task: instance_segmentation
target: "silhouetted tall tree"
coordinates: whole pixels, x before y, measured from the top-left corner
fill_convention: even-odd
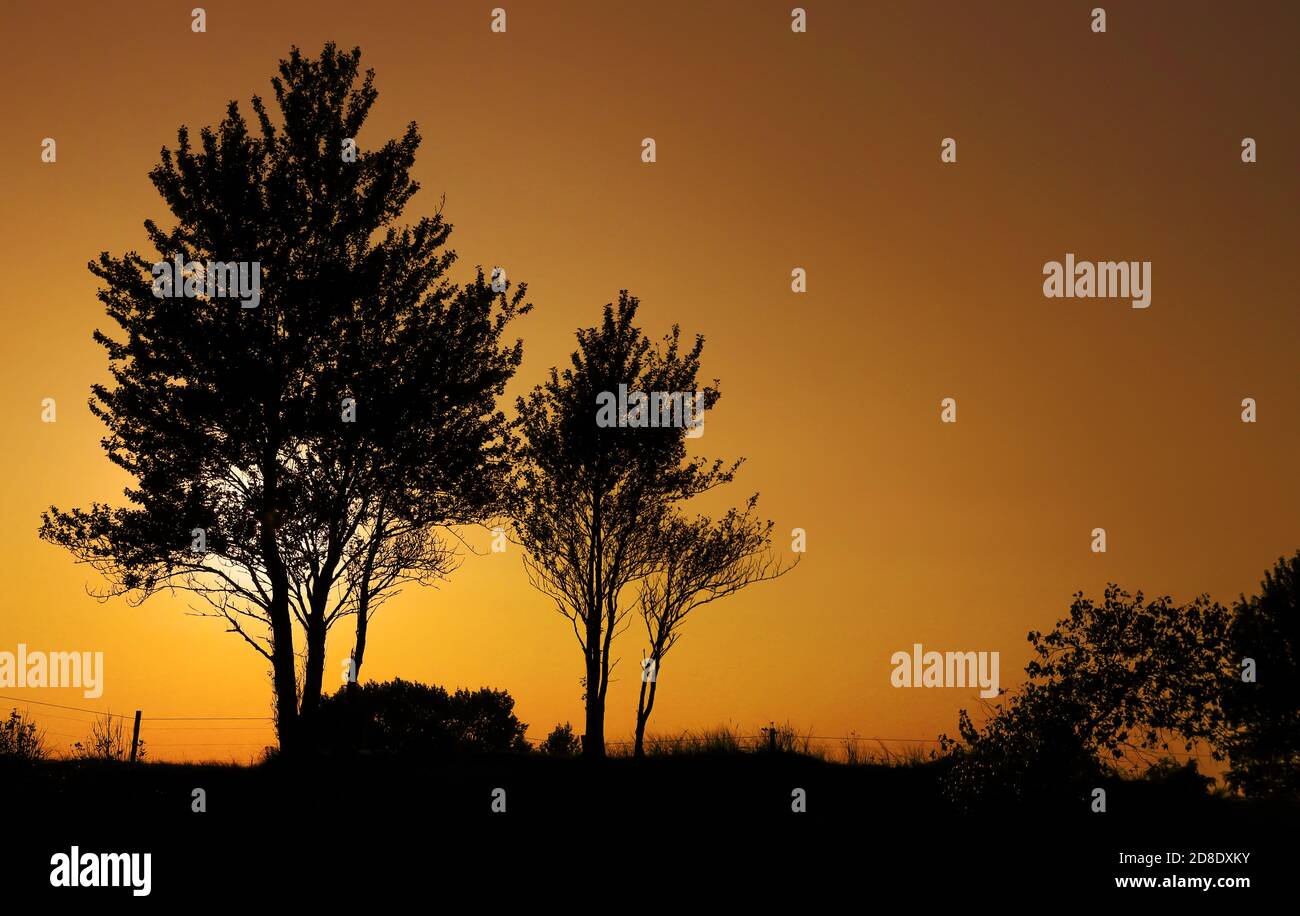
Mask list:
[[[577,331],[578,347],[564,372],[552,368],[549,380],[518,401],[520,440],[516,461],[511,513],[531,584],[552,598],[561,614],[570,620],[584,656],[585,755],[603,757],[605,700],[614,662],[610,645],[630,608],[622,599],[624,588],[649,573],[657,561],[654,538],[670,506],[731,479],[740,462],[729,466],[686,456],[686,425],[643,425],[649,405],[628,406],[618,417],[628,425],[598,425],[598,408],[625,385],[631,405],[637,393],[699,393],[701,409],[711,409],[719,397],[717,385],[697,387],[702,337],[683,353],[678,326],[656,348],[635,323],[638,300],[622,291],[617,304],[606,305],[601,325]]]
[[[1254,795],[1300,797],[1300,551],[1294,557],[1279,559],[1272,570],[1267,572],[1257,595],[1239,598],[1229,635],[1229,658],[1232,670],[1224,700],[1225,732],[1221,745],[1231,761],[1228,782]],[[1250,659],[1253,677],[1243,681],[1243,661]]]
[[[150,175],[176,222],[166,231],[149,219],[145,226],[160,261],[260,262],[261,302],[248,309],[230,297],[156,298],[152,291],[151,261],[133,252],[115,258],[105,252],[89,268],[103,282],[99,296],[121,333],[94,333],[108,355],[113,384],[94,386],[91,409],[108,426],[102,447],[132,477],[127,506],[48,511],[40,533],[105,574],[112,593],[141,601],[161,589],[188,589],[270,662],[274,684],[276,717],[282,748],[296,751],[320,699],[328,629],[350,613],[363,624],[384,594],[404,581],[444,575],[451,561],[436,526],[477,519],[494,507],[505,470],[505,418],[494,406],[520,359],[522,345],[501,343],[506,323],[528,309],[518,292],[495,291],[479,276],[461,289],[444,278],[456,255],[443,247],[451,230],[439,212],[400,229],[395,222],[419,187],[409,174],[420,139],[413,122],[399,138],[347,155],[376,98],[372,71],[359,75],[360,52],[341,53],[330,43],[316,60],[293,51],[272,81],[279,122],[255,96],[253,132],[234,101],[219,126],[202,129],[197,149],[185,127]],[[296,669],[294,625],[304,632],[303,670]]]
[[[733,594],[748,585],[783,575],[799,562],[784,565],[769,552],[772,523],[761,521],[752,515],[757,503],[757,495],[750,498],[743,509],[732,509],[716,522],[706,517],[687,520],[674,512],[660,527],[651,571],[640,583],[638,607],[648,633],[648,653],[643,660],[636,719],[634,756],[643,757],[646,725],[654,707],[665,655],[678,642],[686,617],[694,609]]]

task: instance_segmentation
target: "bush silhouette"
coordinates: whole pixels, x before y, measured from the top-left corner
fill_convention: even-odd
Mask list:
[[[959,714],[959,730],[964,746],[942,735],[944,750],[955,751],[952,765],[942,779],[943,795],[964,810],[1032,804],[1040,806],[1063,803],[1074,791],[1096,782],[1106,769],[1077,727],[1083,713],[1050,687],[1030,684],[1019,694],[994,707],[994,713],[981,729],[975,727],[965,709]]]
[[[1203,595],[1181,605],[1166,597],[1147,600],[1141,592],[1131,595],[1112,583],[1099,603],[1076,592],[1069,614],[1048,633],[1031,632],[1028,637],[1036,655],[1025,668],[1027,679],[1017,693],[991,707],[989,719],[978,729],[964,709],[959,716],[960,742],[941,737],[944,750],[956,751],[943,788],[948,798],[966,809],[1002,803],[1071,804],[1078,788],[1092,784],[1122,761],[1139,762],[1152,754],[1168,754],[1173,743],[1190,752],[1197,741],[1212,741],[1220,729],[1219,702],[1224,683],[1229,610]]]
[[[128,761],[131,755],[131,744],[121,717],[106,713],[98,717],[91,723],[90,734],[84,741],[75,742],[72,746],[70,754],[74,759],[104,761]],[[146,742],[142,739],[137,742],[136,761],[143,761],[147,755]]]
[[[0,758],[28,761],[44,760],[48,755],[43,734],[29,716],[25,717],[16,709],[12,709],[7,720],[0,720]]]
[[[581,740],[574,734],[570,723],[557,724],[540,746],[539,751],[548,756],[566,758],[575,756],[581,752]]]
[[[362,751],[434,756],[462,754],[525,752],[529,749],[524,736],[527,726],[513,714],[514,699],[505,691],[485,688],[473,691],[458,688],[453,694],[439,686],[396,679],[388,682],[349,686],[322,701],[320,738],[323,749],[335,752]]]

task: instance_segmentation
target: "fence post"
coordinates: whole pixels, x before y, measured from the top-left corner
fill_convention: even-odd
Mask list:
[[[767,730],[768,738],[768,748],[769,752],[775,753],[776,749],[776,730],[773,722]]]
[[[135,763],[137,758],[137,754],[141,717],[141,711],[136,709],[134,720],[133,734],[130,755],[130,762]]]

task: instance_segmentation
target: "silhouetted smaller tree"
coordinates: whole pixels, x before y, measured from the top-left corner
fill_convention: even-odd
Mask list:
[[[661,524],[655,542],[655,559],[648,574],[641,580],[638,606],[647,631],[648,653],[643,660],[635,729],[634,756],[643,757],[646,725],[655,705],[664,658],[680,637],[687,616],[696,608],[733,594],[753,583],[776,578],[789,571],[798,561],[785,565],[769,551],[772,522],[759,520],[754,514],[758,495],[754,495],[742,509],[731,509],[717,522],[705,516],[690,520],[671,512]]]
[[[513,485],[509,491],[514,536],[522,547],[529,583],[552,600],[556,609],[569,621],[583,655],[584,755],[603,758],[606,696],[614,667],[613,644],[631,607],[622,594],[657,565],[655,537],[669,508],[730,481],[739,465],[687,455],[688,434],[720,398],[717,379],[711,386],[700,382],[701,335],[688,348],[677,325],[656,345],[636,323],[639,300],[622,290],[617,303],[606,304],[600,325],[579,330],[569,369],[552,369],[547,380],[518,401],[517,444],[513,457]],[[601,412],[618,391],[629,401],[613,419]],[[676,394],[679,422],[690,400],[694,427],[672,422],[672,396]]]

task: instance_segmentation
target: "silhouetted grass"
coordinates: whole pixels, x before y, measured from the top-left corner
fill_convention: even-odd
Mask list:
[[[773,754],[806,758],[822,762],[850,766],[867,766],[915,767],[933,762],[937,757],[926,748],[912,745],[892,750],[884,741],[859,737],[855,733],[842,739],[820,739],[787,723],[762,730],[763,734],[745,734],[734,726],[726,724],[696,731],[686,730],[675,733],[648,733],[645,740],[646,757],[723,756],[749,754]],[[632,742],[615,742],[610,745],[609,756],[617,758],[632,756]]]

